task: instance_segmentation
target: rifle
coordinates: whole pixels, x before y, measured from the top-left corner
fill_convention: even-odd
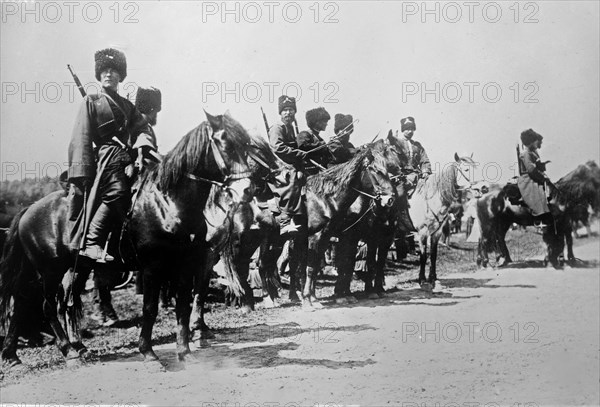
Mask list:
[[[270,129],[269,127],[267,118],[262,107],[260,107],[263,119],[267,133],[267,138]]]
[[[346,135],[350,126],[359,121],[359,119],[356,119],[351,123],[341,130],[338,134],[333,137],[326,143],[325,144],[308,151],[307,152],[307,153],[311,153],[319,150],[326,147],[333,142]]]
[[[516,148],[517,158],[518,170],[519,176],[523,175],[524,172],[522,167],[523,167],[520,156],[520,147],[518,143],[517,142]]]
[[[68,64],[67,63],[67,67],[73,78],[76,85],[80,92],[83,98],[84,97],[86,96],[86,93],[78,77],[73,71],[70,65]]]

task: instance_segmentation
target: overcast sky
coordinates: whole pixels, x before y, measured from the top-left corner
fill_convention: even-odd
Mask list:
[[[278,120],[276,100],[284,88],[293,96],[299,95],[297,116],[301,129],[306,127],[304,111],[322,105],[331,113],[350,113],[360,120],[351,139],[357,145],[398,128],[401,117],[414,116],[417,124],[416,138],[425,146],[433,162],[447,163],[455,152],[473,155],[481,165],[476,177],[501,182],[513,176],[515,149],[521,131],[531,127],[545,136],[541,157],[552,161],[547,172],[555,179],[589,159],[600,161],[599,5],[598,1],[478,2],[427,2],[425,11],[422,1],[250,2],[217,2],[88,2],[2,3],[1,66],[2,95],[0,149],[2,180],[56,174],[56,165],[64,167],[72,126],[81,98],[71,86],[66,64],[71,64],[84,84],[94,84],[94,51],[111,46],[120,47],[127,55],[128,75],[120,89],[121,95],[135,94],[135,85],[159,87],[163,94],[163,107],[156,130],[161,152],[168,152],[185,133],[203,121],[203,109],[216,115],[228,109],[248,130],[266,134],[259,107],[263,107],[271,124]],[[332,119],[325,137],[334,132]]]

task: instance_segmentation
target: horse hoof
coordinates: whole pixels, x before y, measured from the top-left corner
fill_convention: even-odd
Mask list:
[[[71,369],[81,367],[84,363],[82,359],[78,356],[77,357],[67,358],[66,360],[66,364],[67,368]]]
[[[377,293],[376,293],[379,298],[385,298],[386,296],[385,291],[381,290],[382,291],[377,291]]]
[[[358,301],[354,296],[350,295],[349,295],[345,298],[347,298],[348,304],[354,304],[358,303]]]
[[[19,358],[15,356],[16,357],[7,358],[3,358],[2,366],[3,365],[8,371],[8,369],[13,370],[16,368],[24,366]]]
[[[191,350],[188,349],[181,352],[177,352],[178,361],[180,362],[184,362],[191,359]]]
[[[322,309],[325,307],[318,301],[312,301],[312,307],[315,309]]]
[[[431,291],[432,287],[431,286],[428,282],[421,282],[420,284],[420,288],[425,291]]]
[[[240,308],[240,312],[242,315],[246,315],[251,313],[254,310],[249,305],[245,305]]]
[[[202,330],[200,333],[200,339],[205,339],[203,340],[209,339],[213,339],[215,338],[215,334],[210,330]]]
[[[144,360],[144,366],[146,370],[150,373],[161,373],[166,371],[165,367],[162,365],[158,359],[148,359]]]
[[[347,297],[339,297],[335,299],[335,303],[338,305],[347,305],[348,303],[349,302]]]
[[[439,293],[443,292],[446,288],[446,287],[442,285],[439,281],[434,282],[434,283],[431,291],[435,293]]]
[[[372,292],[368,295],[368,299],[373,300],[379,299],[381,297],[377,294],[379,293]]]
[[[81,343],[72,343],[73,348],[77,351],[80,356],[84,354],[88,351],[87,347]]]

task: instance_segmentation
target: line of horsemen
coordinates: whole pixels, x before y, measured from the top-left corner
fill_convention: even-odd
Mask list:
[[[76,225],[72,232],[73,249],[80,255],[98,263],[112,262],[114,258],[107,250],[110,233],[115,233],[126,220],[132,199],[131,182],[143,167],[159,160],[156,137],[153,129],[161,108],[161,91],[155,88],[139,88],[134,103],[118,95],[118,86],[127,76],[126,56],[119,50],[108,48],[95,53],[95,76],[102,86],[101,94],[86,96],[76,117],[69,148],[69,166],[67,176],[70,203],[69,215]],[[308,245],[308,235],[297,232],[308,229],[304,188],[307,178],[331,166],[349,161],[357,151],[350,141],[355,122],[352,115],[338,114],[334,116],[334,136],[326,142],[320,134],[328,128],[331,116],[322,106],[306,111],[306,123],[309,130],[298,131],[296,118],[297,108],[295,98],[283,95],[278,98],[278,110],[281,122],[271,126],[268,133],[270,145],[277,156],[292,167],[287,184],[277,189],[278,205],[274,210],[282,234],[287,234],[296,241],[294,247]],[[530,128],[520,135],[525,148],[521,156],[522,174],[518,182],[523,198],[538,220],[547,225],[553,223],[543,186],[549,181],[538,152],[543,138]],[[408,214],[408,196],[421,178],[426,178],[432,173],[431,164],[424,147],[414,139],[416,125],[414,117],[406,117],[401,120],[400,132],[390,133],[387,142],[408,152],[409,160],[404,185],[406,203],[400,211],[400,221],[414,230]],[[95,272],[96,317],[107,327],[119,320],[110,302],[110,290],[106,282],[109,278]],[[290,249],[290,258],[306,252],[306,247],[294,250]]]

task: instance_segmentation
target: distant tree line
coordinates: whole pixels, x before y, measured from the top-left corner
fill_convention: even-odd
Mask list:
[[[41,198],[54,191],[62,189],[58,177],[45,177],[40,179],[31,179],[7,181],[7,180],[0,182],[0,211],[6,211],[7,208],[16,206],[19,207],[30,205]]]

